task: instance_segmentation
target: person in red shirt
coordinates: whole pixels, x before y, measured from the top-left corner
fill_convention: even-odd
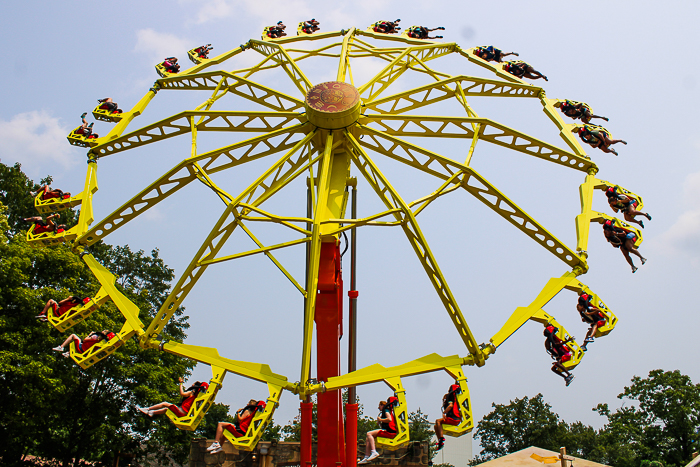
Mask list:
[[[70,309],[81,305],[90,299],[88,297],[70,296],[65,299],[58,302],[52,299],[48,300],[44,308],[36,318],[42,321],[47,321],[47,313],[49,308],[52,308],[55,316],[60,317]]]
[[[55,223],[52,219],[61,215],[58,213],[54,213],[54,214],[47,216],[45,221],[41,216],[36,216],[28,218],[24,218],[23,221],[28,222],[33,222],[35,227],[34,226],[33,234],[37,235],[42,233],[49,232],[53,232],[62,228],[67,227],[63,224],[59,225]]]
[[[183,417],[187,415],[193,403],[201,391],[208,389],[208,383],[196,381],[193,385],[186,389],[183,388],[184,379],[180,376],[179,381],[179,391],[182,398],[179,404],[177,405],[167,402],[162,402],[147,408],[138,408],[138,410],[150,417],[162,414],[170,410],[178,417]]]
[[[436,436],[438,440],[437,445],[437,450],[443,449],[445,441],[442,425],[444,424],[453,425],[459,425],[462,419],[457,401],[457,394],[460,390],[460,386],[458,384],[454,384],[449,387],[448,393],[443,396],[443,401],[442,410],[443,416],[435,422],[434,428]]]
[[[91,347],[101,341],[110,339],[115,335],[109,330],[104,330],[100,332],[96,331],[92,332],[89,336],[83,339],[72,333],[62,344],[51,349],[58,352],[62,352],[64,357],[70,357],[70,352],[64,352],[66,346],[67,346],[72,342],[76,342],[76,348],[79,353],[84,353]]]
[[[266,405],[264,401],[258,401],[251,399],[246,406],[238,410],[235,414],[233,423],[223,422],[218,423],[214,442],[206,450],[211,454],[215,454],[223,451],[221,445],[224,439],[224,430],[229,431],[236,439],[246,435],[249,426],[258,410],[264,410]]]
[[[557,332],[557,328],[550,324],[545,324],[544,336],[546,337],[545,344],[545,348],[555,361],[551,367],[551,371],[565,379],[566,386],[570,385],[574,378],[574,375],[569,372],[562,364],[572,359],[571,349],[567,344],[567,343],[574,340],[573,335],[565,340],[560,339],[556,334]]]
[[[31,193],[34,198],[41,193],[41,199],[46,200],[54,198],[70,198],[70,193],[64,192],[59,189],[53,189],[48,185],[44,185],[34,192]]]

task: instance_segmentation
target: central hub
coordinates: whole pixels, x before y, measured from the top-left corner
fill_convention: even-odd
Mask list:
[[[350,84],[344,82],[332,81],[319,84],[310,89],[306,95],[305,104],[308,120],[317,127],[325,129],[338,129],[347,127],[356,122],[360,114],[360,98],[358,90]]]

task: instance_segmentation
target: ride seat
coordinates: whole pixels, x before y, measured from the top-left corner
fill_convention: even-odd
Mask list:
[[[206,58],[200,57],[198,52],[196,51],[201,47],[197,47],[197,48],[192,49],[187,52],[188,56],[189,59],[196,65],[200,64],[210,59]],[[162,70],[165,70],[164,66]]]
[[[187,431],[194,431],[196,429],[207,412],[213,404],[217,394],[222,385],[226,372],[223,368],[211,366],[213,376],[206,391],[200,393],[192,404],[186,416],[178,417],[173,411],[169,410],[165,413],[169,419],[177,428]]]
[[[265,429],[271,421],[278,404],[282,389],[282,387],[267,383],[270,395],[267,400],[264,411],[257,410],[244,436],[236,437],[226,429],[222,432],[235,449],[247,451],[252,451],[255,447],[260,439]]]
[[[119,332],[110,337],[108,340],[101,341],[93,345],[83,353],[80,353],[75,342],[71,343],[70,350],[70,356],[81,368],[86,369],[110,355],[121,346],[129,339],[134,336],[137,332],[127,321]]]
[[[384,379],[386,384],[390,386],[394,391],[395,396],[398,400],[398,405],[393,408],[394,417],[397,429],[397,432],[392,438],[376,437],[376,445],[389,450],[396,450],[405,445],[410,441],[409,435],[408,416],[407,407],[404,388],[399,377]]]
[[[67,138],[70,144],[81,147],[90,148],[96,146],[97,142],[98,135],[93,133],[89,137],[85,137],[80,131],[82,127],[79,126],[70,133]]]
[[[457,403],[461,418],[461,422],[457,425],[442,424],[444,434],[453,437],[459,437],[472,431],[474,427],[474,423],[471,408],[469,391],[466,378],[460,366],[452,368],[446,368],[446,371],[454,377],[460,388],[456,395]]]
[[[64,195],[63,197],[59,197],[46,199],[42,199],[42,193],[39,193],[34,200],[34,206],[37,211],[42,214],[49,214],[62,211],[81,204],[83,198],[77,197],[70,198],[70,195]]]
[[[117,109],[116,111],[112,112],[106,108],[106,104],[102,103],[97,106],[92,112],[92,114],[95,119],[100,121],[116,123],[122,120],[123,116],[121,109]]]
[[[156,65],[155,66],[156,71],[160,77],[161,76],[163,78],[167,78],[173,75],[178,74],[176,73],[168,72],[165,67],[162,61]]]
[[[29,245],[36,248],[55,245],[62,243],[66,241],[71,241],[77,238],[77,233],[72,229],[67,230],[63,229],[58,229],[53,232],[47,232],[35,233],[36,223],[28,230],[26,238]]]
[[[59,316],[54,315],[53,308],[49,308],[47,314],[47,318],[50,324],[60,332],[65,332],[75,325],[83,321],[87,318],[101,306],[109,300],[109,296],[104,288],[100,288],[97,294],[94,298],[87,298],[82,305],[75,306],[69,309]]]

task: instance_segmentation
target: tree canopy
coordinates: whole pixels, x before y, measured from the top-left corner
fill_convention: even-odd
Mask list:
[[[180,431],[165,419],[152,420],[136,411],[136,407],[164,401],[176,402],[178,377],[188,375],[194,366],[192,361],[154,350],[141,350],[135,340],[129,341],[108,358],[85,370],[50,349],[62,342],[71,332],[83,337],[91,331],[106,329],[118,331],[125,320],[110,301],[86,320],[62,334],[46,323],[40,323],[35,318],[50,297],[58,301],[70,295],[94,296],[100,286],[85,264],[66,245],[37,249],[27,244],[25,237],[27,225],[22,223],[21,218],[36,216],[30,192],[39,186],[26,177],[17,163],[13,168],[0,164],[0,382],[0,455],[3,465],[17,465],[27,454],[57,460],[64,466],[79,465],[80,461],[111,463],[120,452],[140,457],[148,455],[166,457],[177,463],[186,461],[191,436],[213,436],[211,417],[226,418],[228,407],[217,403],[195,434]],[[95,258],[115,274],[119,289],[140,308],[140,319],[147,325],[168,293],[173,274],[154,249],[149,253],[133,251],[127,246],[115,246],[99,243],[89,249]],[[167,339],[180,342],[186,337],[187,318],[181,308],[163,332]],[[69,210],[62,213],[61,222],[72,226],[77,219],[76,213]],[[41,183],[52,181],[47,176]]]

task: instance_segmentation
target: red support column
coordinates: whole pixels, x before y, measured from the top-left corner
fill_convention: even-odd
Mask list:
[[[300,452],[300,467],[310,467],[312,464],[312,429],[313,407],[313,402],[300,402],[300,409],[301,416],[300,425],[300,431],[301,429],[300,438],[301,443]]]
[[[316,302],[315,319],[317,334],[317,377],[321,382],[340,374],[340,338],[342,331],[342,275],[340,262],[341,256],[338,241],[334,242],[324,242],[321,247],[318,281],[318,293]],[[345,443],[341,393],[337,390],[318,394],[317,431],[318,440],[317,463],[318,467],[336,467],[345,463]]]
[[[356,467],[357,457],[357,433],[358,409],[359,405],[355,403],[355,404],[345,404],[346,430],[346,467]]]

